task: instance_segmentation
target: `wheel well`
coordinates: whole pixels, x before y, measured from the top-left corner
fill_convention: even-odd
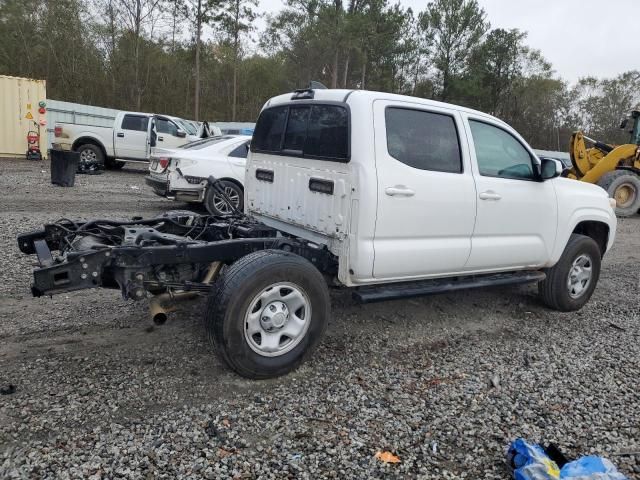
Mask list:
[[[596,221],[583,221],[578,224],[573,231],[573,233],[580,234],[590,237],[597,243],[602,256],[606,251],[609,234],[609,226],[604,223]]]
[[[220,178],[217,180],[223,181],[227,181],[235,184],[236,185],[244,192],[244,188],[242,184],[237,180],[233,178],[225,177],[221,178]]]
[[[90,137],[82,137],[77,139],[72,146],[72,150],[75,151],[80,147],[84,145],[90,144],[98,147],[101,151],[106,161],[107,156],[105,149],[103,145],[98,141]]]

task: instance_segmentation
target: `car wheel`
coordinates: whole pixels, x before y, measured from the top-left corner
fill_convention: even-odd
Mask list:
[[[247,255],[228,267],[215,283],[208,301],[205,322],[210,341],[221,360],[241,376],[254,379],[272,378],[289,373],[301,364],[322,338],[330,316],[330,299],[327,285],[322,275],[309,261],[295,254],[274,250],[265,250]]]
[[[79,171],[89,171],[98,169],[104,167],[104,156],[102,150],[98,146],[91,144],[83,144],[76,150],[79,154]]]
[[[627,217],[635,214],[640,208],[640,177],[634,173],[623,170],[617,170],[605,173],[597,183],[601,187],[606,190],[610,198],[614,198],[617,204],[615,211],[616,215],[620,217]]]
[[[220,216],[225,216],[233,214],[233,210],[218,191],[210,186],[209,186],[205,194],[204,201],[204,206],[211,215]],[[219,182],[219,185],[223,190],[227,198],[229,199],[236,210],[242,211],[244,207],[243,190],[240,186],[232,182],[223,180]]]
[[[578,234],[572,234],[558,263],[551,268],[546,270],[546,279],[539,283],[539,294],[543,302],[552,309],[566,312],[578,310],[584,306],[590,298],[598,282],[601,265],[601,253],[597,243],[590,237]]]

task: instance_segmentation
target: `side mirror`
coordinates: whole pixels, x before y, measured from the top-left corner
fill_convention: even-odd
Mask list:
[[[182,130],[178,129],[176,133],[176,136],[180,138],[185,138],[186,136],[186,132]]]
[[[563,171],[563,167],[562,163],[558,160],[550,158],[541,158],[541,179],[544,180],[555,178],[561,175]]]
[[[625,129],[627,126],[628,122],[628,118],[626,118],[621,121],[619,129]]]

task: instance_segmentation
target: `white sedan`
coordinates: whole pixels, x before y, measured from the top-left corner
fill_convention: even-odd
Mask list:
[[[219,180],[224,193],[236,209],[243,211],[243,194],[246,158],[249,150],[250,135],[226,135],[212,137],[190,143],[174,149],[156,149],[150,160],[149,173],[145,180],[156,194],[176,201],[202,203],[212,215],[226,215],[232,212],[232,208],[219,192],[208,186],[207,179],[212,176]]]

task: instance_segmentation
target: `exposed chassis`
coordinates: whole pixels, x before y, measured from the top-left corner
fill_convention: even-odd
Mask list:
[[[275,249],[289,251],[308,259],[323,273],[332,275],[337,271],[337,261],[327,249],[303,240],[282,235],[275,230],[241,214],[225,218],[194,214],[189,212],[176,212],[150,219],[136,218],[130,221],[94,220],[87,222],[77,222],[65,219],[44,226],[43,230],[18,235],[18,246],[23,253],[37,255],[39,264],[34,271],[33,295],[37,297],[84,289],[100,287],[121,290],[123,298],[137,300],[167,292],[209,292],[213,278],[213,266],[220,267],[258,250]]]

